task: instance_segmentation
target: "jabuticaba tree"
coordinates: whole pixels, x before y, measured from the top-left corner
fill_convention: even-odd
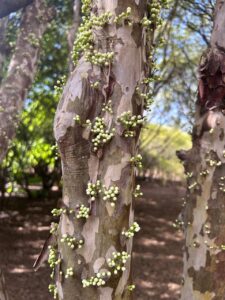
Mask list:
[[[24,9],[22,15],[19,33],[17,39],[15,49],[10,61],[6,76],[2,81],[0,87],[0,162],[4,159],[12,139],[15,137],[16,130],[18,123],[18,117],[22,109],[28,91],[35,77],[41,48],[41,40],[46,29],[55,14],[55,10],[51,7],[46,6],[45,0],[36,0],[25,8]],[[5,0],[0,3],[0,9],[7,4]],[[9,4],[9,11],[16,9],[16,6],[12,8]],[[29,1],[17,1],[21,3]]]
[[[0,164],[5,156],[9,147],[10,142],[15,135],[17,125],[18,117],[23,105],[27,91],[31,84],[35,76],[40,50],[40,40],[54,14],[54,10],[52,8],[48,8],[42,0],[35,0],[34,3],[26,7],[29,4],[34,1],[23,0],[19,1],[0,1],[0,34],[1,39],[0,46],[1,47],[0,54],[0,83],[1,81],[0,90]],[[20,8],[24,8],[22,15],[20,30],[17,40],[15,50],[10,61],[6,77],[2,80],[3,70],[2,71],[4,57],[8,49],[3,49],[5,46],[5,40],[7,23],[7,19],[1,19],[2,17],[6,16],[12,12],[14,12]],[[7,293],[3,273],[0,268],[0,300],[9,300]]]
[[[215,7],[214,24],[209,48],[202,55],[199,66],[199,77],[198,98],[196,104],[196,115],[195,126],[193,130],[193,148],[187,152],[182,151],[178,152],[178,156],[184,161],[188,184],[186,202],[184,212],[185,243],[184,252],[184,273],[182,290],[181,295],[181,300],[223,300],[225,296],[225,180],[225,37],[224,33],[225,7],[225,2],[218,0]]]
[[[72,54],[76,67],[69,77],[62,94],[55,117],[54,130],[62,162],[63,193],[62,208],[53,210],[53,214],[60,217],[59,225],[53,224],[52,231],[58,241],[50,246],[49,262],[52,272],[53,283],[49,287],[55,298],[67,300],[95,299],[108,300],[131,299],[134,286],[131,277],[132,236],[139,230],[138,224],[134,222],[134,214],[132,200],[142,192],[135,184],[135,168],[141,164],[138,152],[138,137],[144,121],[143,112],[151,100],[151,94],[148,89],[151,78],[153,40],[155,28],[159,21],[160,1],[118,0],[107,0],[95,1],[85,0],[82,6],[83,22],[78,31]]]

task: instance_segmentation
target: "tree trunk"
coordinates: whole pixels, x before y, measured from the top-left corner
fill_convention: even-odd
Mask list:
[[[146,30],[141,21],[147,11],[147,1],[119,0],[93,1],[91,15],[85,20],[99,16],[100,26],[93,25],[90,30],[94,37],[94,43],[90,42],[76,68],[72,73],[66,85],[56,113],[54,129],[62,160],[63,182],[63,202],[64,208],[61,215],[57,234],[58,242],[56,247],[52,246],[52,251],[60,261],[52,263],[56,267],[54,272],[59,299],[70,300],[87,299],[100,300],[120,300],[131,299],[131,264],[132,238],[127,238],[122,232],[128,230],[133,223],[134,217],[132,200],[135,187],[135,171],[134,162],[136,158],[138,137],[143,119],[142,115],[144,106],[144,101],[140,94],[145,92],[146,86],[143,82],[148,77],[150,60],[146,56]],[[87,208],[86,218],[78,218],[82,210],[82,204]],[[112,258],[114,258],[117,269],[113,266]],[[109,54],[106,58],[98,52]],[[133,125],[126,124],[126,120],[130,120]],[[110,188],[112,193],[107,197],[107,192]],[[83,4],[83,14],[87,10]],[[104,16],[107,21],[101,21]],[[135,117],[131,120],[131,115],[140,117]],[[113,15],[106,15],[108,11]],[[124,258],[121,259],[122,250]],[[151,44],[151,38],[147,40]],[[88,46],[94,45],[94,49]],[[151,36],[154,31],[152,27]]]
[[[20,31],[19,35],[17,39],[15,51],[10,62],[7,75],[1,84],[0,89],[0,164],[5,156],[11,140],[14,136],[16,131],[18,115],[23,105],[27,91],[34,79],[36,72],[40,49],[40,41],[53,15],[54,10],[47,7],[43,0],[35,0],[33,4],[26,8],[22,16]],[[25,6],[34,1],[29,0],[17,1],[0,1],[0,18],[12,12]],[[4,42],[5,28],[7,21],[5,18],[0,21],[0,35],[2,39],[0,43],[0,68],[3,66],[2,59],[4,59],[4,46],[1,42]],[[8,300],[2,269],[0,267],[0,300]]]
[[[223,300],[225,296],[225,196],[225,110],[225,38],[224,30],[225,20],[225,2],[218,0],[216,4],[214,26],[211,38],[210,47],[202,56],[199,68],[199,85],[198,98],[196,106],[196,116],[195,127],[193,131],[193,146],[191,150],[187,152],[179,152],[178,156],[183,160],[188,180],[188,185],[186,201],[186,205],[184,213],[185,237],[184,260],[184,278],[181,299],[184,300]]]
[[[53,10],[49,8],[44,4],[45,0],[35,0],[34,3],[26,8],[22,18],[20,32],[17,41],[14,54],[13,55],[8,69],[8,73],[0,88],[0,162],[4,158],[11,140],[15,134],[17,124],[18,116],[22,108],[26,95],[28,89],[32,83],[35,77],[40,50],[40,46],[41,39],[53,15]]]

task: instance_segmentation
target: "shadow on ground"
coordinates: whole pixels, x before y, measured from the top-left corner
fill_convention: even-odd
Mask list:
[[[134,300],[156,300],[167,299],[172,300],[179,299],[180,284],[182,264],[182,235],[173,228],[172,223],[179,213],[184,190],[176,185],[172,185],[163,187],[157,184],[149,183],[143,183],[144,198],[140,199],[136,201],[136,219],[141,226],[142,230],[135,238],[134,247],[134,268],[133,266],[134,280],[137,287],[134,293]],[[48,294],[49,275],[49,271],[46,266],[42,267],[37,273],[33,272],[32,266],[35,259],[49,233],[49,225],[51,221],[50,211],[53,205],[45,205],[40,208],[37,203],[34,203],[22,211],[13,214],[10,218],[0,219],[0,266],[4,269],[7,284],[10,296],[10,300],[49,300],[53,298]]]

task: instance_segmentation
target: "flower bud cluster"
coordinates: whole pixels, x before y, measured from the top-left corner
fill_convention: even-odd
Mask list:
[[[55,284],[49,284],[48,288],[50,293],[52,294],[54,299],[57,299],[58,295],[58,293],[57,288]]]
[[[113,252],[112,254],[113,258],[111,258],[107,259],[107,263],[109,267],[113,269],[113,274],[116,275],[117,275],[119,271],[125,271],[125,265],[127,261],[130,257],[130,256],[127,252],[123,251],[121,252]]]
[[[128,238],[130,238],[134,236],[134,234],[140,231],[140,227],[138,223],[136,222],[134,222],[127,231],[123,231],[122,234],[123,235],[124,235]]]
[[[81,119],[79,115],[77,115],[73,118],[75,122],[76,123],[81,125]]]
[[[48,261],[48,265],[49,263],[50,268],[54,269],[56,265],[58,265],[61,261],[62,260],[58,258],[58,253],[56,249],[57,248],[55,248],[52,246],[48,246],[49,252]]]
[[[151,22],[146,16],[142,18],[144,19],[141,20],[141,23],[143,27],[147,27],[150,26]]]
[[[110,19],[111,19],[112,15],[110,12],[106,12],[99,16],[91,15],[93,16],[84,16],[82,17],[83,21],[78,30],[78,31],[72,52],[72,57],[75,65],[77,63],[81,53],[84,53],[84,56],[86,60],[94,64],[107,65],[109,65],[109,63],[113,58],[114,54],[113,52],[103,53],[97,52],[97,50],[94,50],[94,37],[92,32],[94,27],[104,26],[105,24],[109,23]]]
[[[89,15],[91,10],[91,4],[92,0],[82,0],[82,5],[81,10],[84,15]]]
[[[95,89],[97,89],[99,87],[100,83],[99,81],[94,81],[96,82],[91,83],[91,87]]]
[[[88,219],[89,217],[90,212],[90,208],[88,207],[86,207],[82,204],[83,205],[79,206],[78,211],[76,217],[78,219],[83,218]]]
[[[76,239],[76,238],[71,236],[67,234],[63,234],[61,240],[62,243],[66,243],[71,249],[74,249],[76,247],[81,248],[83,246],[84,242],[81,238],[81,240]]]
[[[51,225],[50,232],[51,234],[55,234],[57,232],[58,228],[58,223],[52,222]]]
[[[97,196],[98,197],[102,190],[101,187],[101,183],[98,179],[96,182],[97,183],[93,183],[89,182],[86,190],[86,194],[90,196],[92,201],[96,200]]]
[[[142,197],[143,196],[143,192],[141,190],[141,186],[139,185],[137,185],[135,189],[133,194],[135,198]]]
[[[66,279],[68,279],[68,278],[73,276],[74,274],[73,268],[72,267],[68,267],[70,268],[67,268],[65,276]]]
[[[130,22],[130,20],[129,20],[131,16],[131,9],[129,6],[125,12],[123,12],[117,16],[115,17],[114,21],[116,24],[120,24],[126,21]]]
[[[114,207],[115,205],[116,200],[117,202],[117,198],[119,194],[119,188],[116,186],[111,186],[107,189],[105,185],[103,187],[103,200],[106,201],[110,201],[111,206]]]
[[[59,79],[56,81],[56,85],[54,87],[55,92],[58,97],[60,97],[63,91],[63,88],[66,82],[66,77],[65,75],[63,76]]]
[[[95,123],[91,131],[93,132],[94,136],[94,137],[92,140],[92,142],[94,146],[93,150],[95,153],[98,149],[103,147],[104,145],[105,144],[111,140],[114,135],[115,129],[113,129],[110,133],[110,131],[106,129],[106,126],[104,122],[104,119],[100,117],[98,117],[95,119]]]
[[[152,93],[150,92],[146,93],[142,93],[139,95],[143,98],[144,102],[144,108],[147,110],[149,110],[154,101],[152,95]]]
[[[97,276],[92,276],[91,278],[87,279],[83,279],[82,282],[84,289],[85,287],[94,286],[104,286],[106,284],[106,280],[108,280],[111,276],[111,272],[107,271],[109,272],[99,272],[95,275]]]
[[[158,26],[162,24],[162,20],[160,16],[161,9],[162,5],[160,2],[161,1],[156,0],[152,0],[149,6],[149,11],[150,17],[152,21],[152,22],[156,24],[156,26]],[[167,1],[162,1],[165,2]]]
[[[61,209],[54,208],[51,212],[53,216],[57,217],[64,213],[66,213],[66,209],[60,208]]]
[[[151,106],[154,101],[153,98],[152,91],[149,90],[151,89],[149,85],[150,83],[155,81],[154,75],[152,73],[151,77],[147,78],[144,78],[141,83],[142,86],[143,84],[147,85],[148,92],[141,92],[141,90],[139,86],[136,87],[136,91],[141,98],[143,99],[144,103],[144,108],[147,110],[149,110]],[[152,60],[152,55],[151,58]],[[153,70],[152,71],[153,73]]]
[[[81,119],[79,115],[76,115],[73,119],[75,122],[76,123],[84,127],[91,126],[91,122],[88,118],[85,122],[86,123],[82,123]]]
[[[92,51],[94,52],[86,52],[85,56],[86,60],[90,62],[95,65],[100,65],[109,66],[112,61],[114,57],[114,52],[99,52],[96,50]]]
[[[139,154],[138,155],[131,157],[130,161],[133,165],[139,169],[142,169],[143,167],[142,160],[142,156],[143,155]]]
[[[103,104],[103,106],[102,111],[105,112],[107,111],[108,112],[111,114],[113,113],[112,106],[112,102],[110,99],[107,104]]]
[[[131,292],[135,289],[135,285],[133,283],[132,285],[130,285],[126,288]]]
[[[140,115],[132,115],[131,111],[129,111],[122,113],[117,119],[119,123],[121,123],[125,130],[124,131],[124,136],[127,137],[134,137],[136,134],[135,130],[140,126],[144,124],[145,120],[145,118]]]

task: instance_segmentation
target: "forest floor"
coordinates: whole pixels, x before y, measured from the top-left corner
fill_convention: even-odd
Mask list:
[[[182,234],[174,229],[172,225],[180,211],[184,189],[176,184],[172,184],[164,186],[154,183],[143,182],[143,187],[144,197],[136,201],[136,219],[142,229],[136,236],[134,240],[134,261],[133,270],[136,287],[134,294],[134,300],[158,300],[165,299],[174,300],[179,299],[182,265]],[[10,300],[50,300],[52,298],[48,291],[49,277],[49,268],[45,265],[40,268],[38,272],[33,272],[32,265],[49,233],[49,225],[51,221],[51,216],[50,212],[53,204],[43,204],[31,202],[30,204],[24,203],[23,208],[16,209],[9,211],[10,217],[7,217],[8,211],[4,218],[4,213],[0,213],[0,265],[4,270],[10,298]]]

